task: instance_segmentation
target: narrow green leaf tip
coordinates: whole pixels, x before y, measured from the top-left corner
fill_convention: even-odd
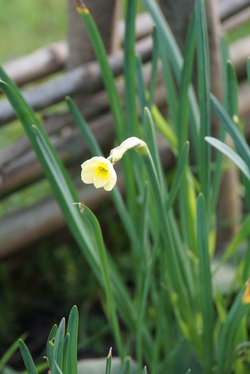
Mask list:
[[[88,14],[89,12],[88,8],[86,6],[83,2],[82,0],[76,0],[76,8],[78,12],[82,14],[85,13],[83,14]]]

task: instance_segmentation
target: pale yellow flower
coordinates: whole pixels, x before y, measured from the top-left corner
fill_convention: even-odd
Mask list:
[[[102,187],[107,191],[112,190],[115,185],[117,180],[117,176],[113,166],[109,160],[105,158],[100,156],[101,157],[94,157],[84,162],[81,166],[82,169],[81,174],[81,178],[84,183],[89,184],[93,183],[96,188],[100,188]]]

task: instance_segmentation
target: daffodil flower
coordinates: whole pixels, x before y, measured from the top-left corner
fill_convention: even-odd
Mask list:
[[[107,159],[101,156],[97,157],[93,157],[82,164],[81,178],[84,183],[89,184],[93,184],[97,189],[102,187],[107,191],[112,190],[115,185],[117,180],[117,176],[113,166],[116,162],[120,160],[127,151],[131,149],[135,149],[140,155],[144,155],[148,153],[148,148],[145,142],[135,137],[130,137],[124,141],[117,147],[111,150],[110,155]]]
[[[107,191],[112,190],[115,185],[117,180],[117,176],[113,166],[111,162],[107,159],[101,156],[97,157],[93,157],[85,162],[81,165],[82,170],[81,173],[81,178],[84,183],[89,184],[93,184],[97,189],[102,187]]]

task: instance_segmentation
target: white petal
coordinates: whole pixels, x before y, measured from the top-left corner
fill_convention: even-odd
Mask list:
[[[93,172],[92,170],[88,171],[82,170],[81,175],[81,179],[84,183],[89,184],[94,183],[93,180]]]
[[[108,179],[96,178],[94,175],[93,182],[93,183],[96,188],[100,188],[102,187],[107,183]]]
[[[96,157],[96,156],[84,162],[81,166],[81,168],[85,171],[91,170],[95,168],[100,162],[106,162],[106,160],[105,158],[100,156],[101,157]]]
[[[116,183],[117,179],[117,177],[116,173],[109,179],[108,183],[103,186],[103,188],[107,191],[111,191],[114,187]]]

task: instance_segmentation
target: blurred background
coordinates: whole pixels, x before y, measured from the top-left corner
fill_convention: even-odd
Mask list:
[[[20,123],[16,119],[4,98],[0,95],[0,357],[12,342],[27,332],[27,343],[33,356],[39,360],[43,355],[43,351],[50,328],[63,317],[67,316],[73,304],[78,306],[80,315],[79,346],[83,356],[102,356],[106,354],[110,345],[110,332],[105,323],[105,317],[102,310],[102,301],[103,293],[68,230],[51,194],[50,188],[41,171],[29,146]],[[77,186],[82,189],[79,179],[81,162],[88,156],[88,148],[75,128],[63,101],[64,92],[63,87],[82,77],[83,71],[71,70],[68,65],[69,15],[67,0],[20,1],[14,0],[8,2],[0,0],[0,29],[1,41],[0,62],[26,93],[28,97],[43,119],[45,127]],[[250,119],[249,96],[245,89],[246,72],[245,67],[246,56],[250,54],[250,16],[249,5],[243,1],[241,7],[220,7],[220,22],[230,44],[230,51],[240,84],[239,89],[239,105],[241,117],[248,124]],[[128,242],[114,209],[106,195],[96,194],[90,189],[85,189],[84,201],[95,212],[101,225],[108,248],[112,249],[112,256],[119,265],[128,284],[133,284],[130,273]],[[69,94],[75,98],[77,103],[82,103],[82,111],[97,135],[102,127],[106,129],[100,136],[101,145],[104,151],[109,148],[113,140],[113,133],[110,124],[111,120],[106,96],[100,83],[94,83],[86,88],[83,83],[73,85]],[[139,41],[148,38],[153,26],[148,18],[141,18],[137,32]],[[174,164],[174,155],[168,155],[167,176],[170,180]],[[15,367],[20,368],[20,355],[16,354],[10,363]],[[151,56],[147,54],[147,47],[142,47],[146,64]],[[138,12],[143,12],[143,7],[139,1]],[[122,23],[119,29],[122,36]],[[77,76],[70,75],[70,70]]]

